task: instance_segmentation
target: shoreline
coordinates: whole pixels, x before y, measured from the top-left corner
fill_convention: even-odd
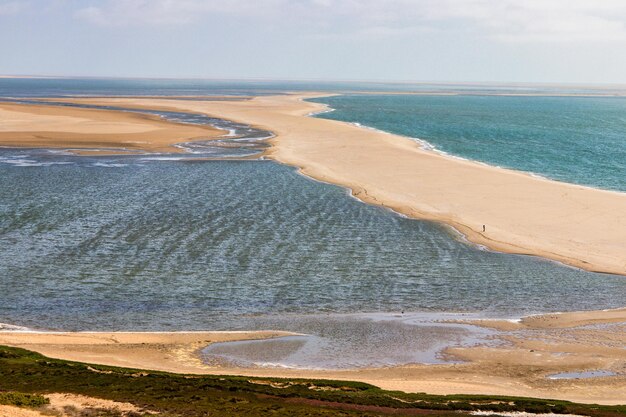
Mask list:
[[[366,203],[384,207],[400,215],[412,218],[434,221],[451,227],[454,232],[459,234],[469,243],[493,251],[520,255],[535,256],[557,262],[563,265],[589,271],[626,276],[626,257],[624,257],[623,269],[616,269],[591,266],[587,261],[561,256],[555,253],[526,251],[521,246],[516,246],[509,242],[495,240],[487,237],[482,233],[463,223],[450,218],[441,217],[425,211],[420,211],[414,208],[391,204],[386,204],[375,197],[370,195],[365,187],[334,181],[307,165],[289,157],[282,159],[280,155],[274,159],[287,164],[296,166],[300,173],[310,178],[327,183],[346,187],[349,191],[351,196]],[[435,155],[453,162],[467,163],[493,170],[507,172],[528,177],[533,180],[543,181],[586,190],[594,192],[603,192],[613,194],[622,198],[626,198],[626,193],[559,181],[529,172],[494,166],[486,163],[444,153],[431,146],[431,150],[422,145],[427,142],[420,139],[407,137],[399,135],[362,125],[356,125],[346,122],[338,122],[348,124],[362,130],[371,131],[378,134],[410,141],[422,151],[426,153]],[[306,101],[306,99],[332,96],[336,94],[315,94],[310,97],[299,98],[300,102],[316,105],[322,107],[306,113],[305,117],[314,118],[318,114],[333,111],[333,108],[325,104]],[[273,147],[268,152],[268,156],[273,157],[276,152],[275,142],[280,140],[279,133],[272,143]]]
[[[244,101],[206,101],[132,98],[71,98],[55,100],[69,103],[123,106],[136,109],[187,111],[246,124],[272,132],[277,135],[267,141],[272,145],[263,156],[297,168],[305,176],[347,188],[355,198],[367,203],[384,207],[411,218],[428,220],[450,225],[472,243],[498,252],[536,256],[588,271],[620,275],[626,275],[626,255],[622,249],[626,237],[626,193],[551,180],[520,171],[490,166],[485,163],[462,159],[425,149],[414,139],[334,120],[315,118],[307,115],[330,109],[327,105],[304,100],[332,95],[327,92],[274,96],[260,96]]]
[[[582,184],[552,178],[543,174],[530,171],[526,171],[498,165],[494,165],[487,162],[468,158],[443,151],[425,139],[390,132],[356,122],[346,122],[333,119],[322,119],[325,120],[331,120],[351,125],[357,128],[377,133],[405,139],[412,141],[423,151],[433,153],[444,158],[476,164],[488,168],[526,175],[532,178],[587,189],[591,191],[601,191],[613,193],[620,195],[626,195],[626,191],[617,190]],[[319,115],[335,111],[336,109],[326,104],[309,101],[308,98],[302,98],[301,102],[323,106],[322,110],[313,111],[305,116],[314,118]],[[310,98],[321,98],[336,96],[341,94],[328,94]],[[325,182],[326,183],[336,185],[335,183]]]
[[[109,106],[117,103],[125,105],[128,110],[136,110],[139,114],[142,110],[181,111],[181,107],[162,104],[154,106],[143,104],[126,104],[126,100],[156,100],[164,102],[170,100],[174,102],[184,100],[192,101],[199,100],[208,101],[240,101],[251,100],[259,96],[243,96],[243,100],[238,96],[84,96],[72,96],[55,98],[35,97],[30,99],[45,105],[55,106],[54,102],[65,103],[85,104],[99,106]],[[593,191],[602,191],[626,196],[626,191],[623,191],[566,181],[550,177],[545,174],[492,164],[480,160],[472,159],[442,151],[425,139],[393,133],[356,122],[347,122],[331,119],[323,119],[347,124],[357,128],[413,141],[419,148],[425,152],[433,153],[443,158],[476,164],[488,168],[526,175],[532,178],[587,189]],[[309,101],[309,99],[331,97],[346,94],[379,95],[396,95],[400,94],[421,95],[467,95],[463,93],[454,94],[446,93],[431,93],[411,92],[407,93],[397,92],[350,92],[308,93],[287,93],[303,97],[298,100],[304,104],[310,104],[323,107],[320,109],[314,110],[304,116],[314,118],[319,115],[332,112],[337,110],[326,104]],[[303,174],[306,177],[325,184],[342,186],[342,185]],[[195,114],[214,116],[197,110]],[[113,110],[104,107],[100,110],[116,112],[120,110]],[[555,97],[553,95],[537,94],[537,96]],[[261,129],[271,131],[266,127],[257,126]],[[570,97],[570,95],[564,94],[557,97]],[[242,119],[235,122],[245,124]],[[275,135],[263,139],[274,139]],[[501,94],[481,94],[485,95],[503,95]],[[580,97],[596,97],[583,95]],[[399,212],[395,213],[399,215],[405,215]],[[41,104],[30,104],[36,106]],[[345,186],[348,191],[350,187]],[[626,275],[626,273],[616,275]],[[0,101],[0,105],[4,102]]]
[[[526,316],[517,321],[505,320],[460,320],[465,324],[487,327],[498,331],[497,338],[504,342],[494,346],[448,347],[443,353],[463,363],[411,364],[377,368],[329,369],[323,370],[292,368],[246,368],[231,366],[208,366],[202,360],[200,351],[209,344],[250,340],[265,340],[296,334],[282,331],[152,332],[38,332],[0,331],[0,344],[32,350],[53,358],[105,365],[190,374],[230,375],[265,377],[327,379],[365,382],[385,389],[436,394],[481,394],[527,396],[567,400],[586,403],[621,404],[626,403],[626,376],[623,372],[626,361],[626,352],[622,347],[626,341],[626,333],[622,331],[626,325],[626,308],[605,310]],[[612,376],[578,379],[551,379],[550,375],[607,369],[617,373]]]
[[[494,164],[476,159],[472,159],[454,154],[441,150],[435,145],[424,139],[390,132],[356,122],[344,122],[361,129],[370,130],[381,134],[390,135],[410,140],[416,143],[423,151],[433,153],[445,158],[471,163],[498,170],[502,170],[529,176],[531,178],[583,188],[593,191],[601,191],[613,193],[620,195],[626,195],[626,191],[617,190],[613,189],[567,181],[551,177],[547,174],[539,173],[532,171],[526,171],[514,168]],[[311,102],[304,98],[302,102],[318,104],[326,107],[324,109],[307,114],[307,117],[315,117],[321,114],[330,113],[337,110],[324,103]],[[314,97],[317,98],[330,97],[338,94],[329,94],[322,97]],[[573,266],[561,262],[554,260],[562,265]],[[581,96],[584,97],[596,97],[594,96]],[[560,97],[571,97],[565,95]],[[625,273],[615,275],[626,275]],[[549,98],[555,96],[545,96]],[[326,119],[330,121],[336,119]],[[432,94],[423,94],[426,95],[434,95]],[[537,95],[542,97],[545,95]],[[332,184],[326,181],[325,183]],[[585,269],[576,267],[579,269]]]
[[[486,167],[523,174],[533,178],[585,188],[592,190],[611,192],[619,194],[626,194],[626,191],[622,191],[565,181],[549,177],[544,174],[491,164],[486,162],[455,155],[439,149],[425,139],[398,134],[382,130],[356,122],[344,122],[360,129],[370,130],[377,133],[399,137],[413,141],[424,151],[434,153],[445,158],[478,164]],[[231,96],[93,96],[82,97],[78,96],[73,97],[49,98],[32,98],[33,101],[38,101],[44,104],[57,102],[62,103],[78,103],[83,102],[87,103],[96,102],[92,105],[110,105],[106,101],[110,99],[116,100],[120,99],[181,100],[203,100],[207,101],[222,100]],[[314,118],[321,114],[329,113],[337,110],[326,104],[308,101],[311,98],[320,98],[336,96],[345,93],[324,93],[310,97],[301,98],[300,102],[321,106],[321,109],[312,111],[304,116]],[[155,110],[172,111],[181,110],[177,107],[170,107],[162,105],[156,106],[148,106],[141,104],[127,105],[128,110]],[[360,92],[364,95],[388,95],[406,94],[429,95],[442,95],[437,93],[425,93],[417,92],[413,93],[385,92]],[[325,184],[334,185],[338,184],[302,174],[306,177]],[[237,96],[233,96],[231,101],[243,101]],[[255,96],[244,96],[245,100],[251,100]],[[461,93],[457,94],[443,93],[443,95],[465,95]],[[103,111],[117,111],[102,107]],[[271,139],[275,136],[269,136],[264,139]],[[346,92],[350,94],[356,94],[359,92]],[[394,212],[399,215],[405,215],[399,212]],[[490,95],[500,95],[498,94],[486,94]],[[544,96],[542,93],[537,96]],[[564,98],[570,95],[563,95]]]

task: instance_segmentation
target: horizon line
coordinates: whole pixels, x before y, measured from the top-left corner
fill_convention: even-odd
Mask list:
[[[218,81],[269,82],[305,82],[338,83],[342,82],[351,83],[405,84],[428,85],[439,85],[494,86],[570,86],[603,88],[620,87],[626,88],[626,83],[569,82],[531,81],[460,81],[448,80],[444,81],[438,80],[402,80],[368,79],[294,78],[264,77],[180,77],[154,76],[133,76],[83,75],[62,75],[40,74],[0,74],[0,79],[89,79],[132,80],[161,80],[198,81]]]

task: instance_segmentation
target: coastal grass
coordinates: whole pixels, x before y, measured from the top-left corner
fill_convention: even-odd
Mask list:
[[[387,391],[365,383],[343,381],[199,375],[186,375],[88,364],[52,359],[24,349],[0,346],[0,403],[36,407],[46,404],[45,394],[54,392],[78,394],[133,404],[148,412],[157,412],[163,416],[262,416],[354,416],[434,414],[439,416],[466,414],[472,411],[500,412],[505,411],[521,411],[537,413],[576,414],[594,417],[614,417],[626,415],[626,406],[605,406],[580,404],[564,401],[502,396],[413,394],[396,391]]]
[[[42,395],[38,394],[25,393],[19,392],[10,391],[8,392],[0,392],[0,405],[8,405],[20,407],[26,407],[35,408],[43,406],[49,403],[49,400]]]

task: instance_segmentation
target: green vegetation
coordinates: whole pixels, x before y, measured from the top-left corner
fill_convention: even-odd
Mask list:
[[[40,407],[49,403],[49,400],[41,395],[37,394],[30,394],[18,392],[0,392],[0,405],[11,405],[21,407],[29,407],[33,408]]]
[[[459,395],[443,396],[386,391],[364,383],[335,381],[269,379],[223,376],[182,375],[94,365],[51,359],[27,350],[0,346],[0,391],[12,391],[29,394],[0,393],[0,398],[23,397],[26,406],[28,401],[42,401],[41,394],[53,392],[72,393],[131,403],[146,410],[158,412],[167,417],[182,416],[188,417],[205,416],[355,416],[432,414],[443,416],[459,415],[459,412],[479,410],[490,411],[518,411],[580,414],[595,417],[614,417],[626,415],[626,406],[592,406],[568,402],[526,398]]]

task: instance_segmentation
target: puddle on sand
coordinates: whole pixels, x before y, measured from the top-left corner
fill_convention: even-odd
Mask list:
[[[612,371],[604,370],[592,370],[594,371],[572,372],[567,372],[549,375],[547,378],[552,380],[571,379],[582,379],[604,377],[617,376],[618,374]]]
[[[216,343],[203,349],[203,360],[211,366],[233,366],[251,368],[342,369],[396,366],[414,363],[429,364],[454,363],[441,352],[448,346],[465,346],[495,342],[490,337],[494,332],[473,326],[454,323],[440,323],[444,315],[415,313],[406,315],[380,314],[330,315],[291,315],[284,317],[259,317],[251,327],[259,329],[279,329],[300,333],[296,335],[266,340],[256,340]]]

